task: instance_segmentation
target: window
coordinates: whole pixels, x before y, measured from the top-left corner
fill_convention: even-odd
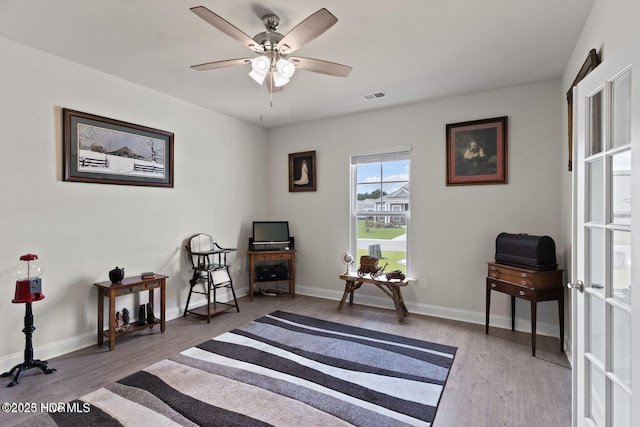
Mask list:
[[[400,270],[406,274],[409,270],[408,244],[410,209],[410,183],[409,179],[410,159],[410,148],[404,147],[398,151],[351,156],[351,207],[350,211],[351,229],[351,252],[355,258],[355,269],[359,264],[359,260],[362,255],[379,257],[378,268],[386,265],[385,272]]]

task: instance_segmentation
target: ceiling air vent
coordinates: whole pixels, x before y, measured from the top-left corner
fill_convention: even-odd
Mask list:
[[[363,98],[368,101],[374,100],[376,99],[383,98],[387,96],[384,92],[378,92],[376,93],[370,94],[368,95],[364,95]]]

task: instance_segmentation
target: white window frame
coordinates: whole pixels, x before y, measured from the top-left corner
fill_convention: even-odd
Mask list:
[[[365,210],[357,211],[357,182],[356,165],[363,163],[371,163],[405,159],[409,160],[409,176],[408,178],[409,188],[411,188],[411,145],[405,145],[351,154],[350,159],[350,199],[349,203],[350,209],[350,250],[355,258],[355,269],[359,263],[357,256],[357,217],[364,216],[391,217],[401,217],[406,218],[406,242],[405,251],[406,259],[406,274],[410,277],[411,259],[411,218],[410,211],[412,203],[412,192],[409,191],[408,211],[377,211],[373,212]]]

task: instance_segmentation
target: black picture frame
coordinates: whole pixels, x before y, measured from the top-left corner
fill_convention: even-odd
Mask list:
[[[316,151],[305,151],[307,152],[291,153],[289,155],[289,192],[293,192],[316,191],[317,188]]]
[[[588,54],[586,59],[573,82],[566,95],[567,99],[568,112],[568,159],[567,170],[572,172],[573,168],[573,88],[601,63],[597,53],[596,49],[591,49]]]
[[[160,187],[174,187],[174,133],[64,108],[63,113],[63,181],[108,184]]]
[[[446,186],[489,184],[508,184],[508,165],[507,156],[508,134],[508,116],[456,123],[446,125]]]

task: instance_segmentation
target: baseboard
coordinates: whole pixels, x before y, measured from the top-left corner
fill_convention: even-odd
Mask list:
[[[412,313],[484,325],[486,313],[455,309],[426,304],[405,301],[408,311]],[[96,344],[96,332],[91,332],[33,348],[37,359],[46,360],[88,347]],[[343,291],[297,285],[296,290],[297,294],[338,301],[342,298]],[[389,298],[357,294],[357,304],[393,310],[394,306]],[[25,353],[21,352],[5,356],[0,359],[0,372],[7,371],[16,365],[23,362]],[[537,322],[537,334],[557,337],[559,333],[558,326],[544,322]],[[507,329],[511,329],[511,319],[506,316],[490,315],[490,326]],[[175,307],[165,311],[167,321],[180,317],[183,313],[183,307]],[[516,323],[516,331],[531,332],[531,323],[518,319]],[[225,288],[224,292],[219,292],[219,300],[224,301],[232,299],[232,293]],[[248,294],[248,286],[236,288],[238,298]],[[570,350],[570,343],[565,343],[565,348]]]
[[[476,312],[426,304],[409,302],[405,300],[405,304],[409,312],[412,313],[484,325],[485,323],[485,312]],[[296,286],[296,293],[298,294],[340,301],[344,291],[331,290],[301,286]],[[390,298],[374,296],[362,294],[358,294],[356,303],[369,306],[394,310],[394,305]],[[559,336],[559,325],[538,321],[537,324],[537,334],[555,337]],[[506,329],[511,329],[511,318],[506,316],[496,315],[490,315],[490,326]],[[528,321],[517,319],[515,326],[515,330],[531,333],[531,323]]]
[[[34,346],[34,357],[41,360],[47,360],[97,344],[97,332],[90,332],[84,334],[40,346]],[[24,361],[24,350],[20,352],[5,356],[0,358],[0,372],[5,372]],[[165,311],[166,320],[170,321],[183,315],[183,307],[174,307]],[[231,300],[233,296],[229,290],[225,289],[224,291],[218,291],[218,297],[220,301],[226,301]],[[236,292],[237,297],[239,298],[247,294],[246,288],[240,288],[240,292]],[[189,308],[195,308],[207,304],[203,302],[201,305],[195,305]],[[103,346],[108,346],[108,340],[104,341]]]

